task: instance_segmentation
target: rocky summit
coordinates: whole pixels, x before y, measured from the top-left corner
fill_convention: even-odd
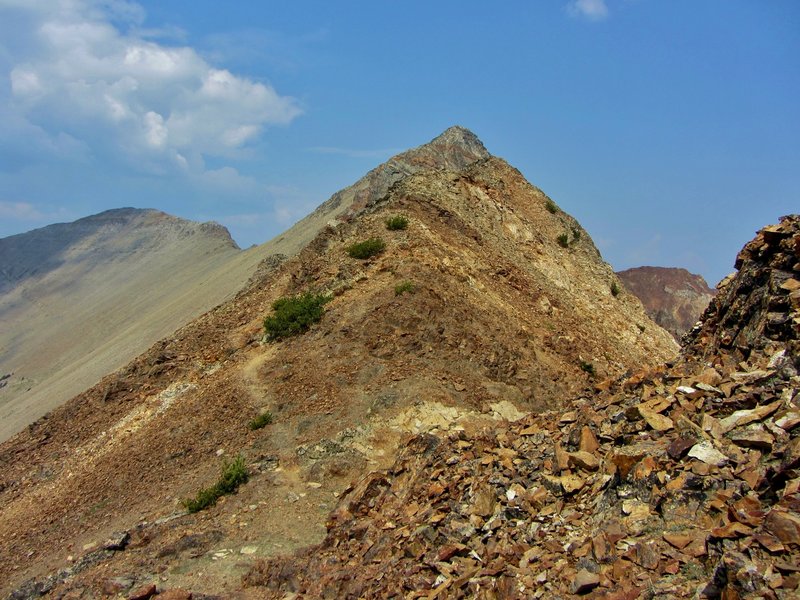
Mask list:
[[[443,529],[464,520],[462,545],[485,539],[438,561],[475,560],[485,568],[487,531],[497,531],[496,550],[504,539],[496,525],[513,522],[496,511],[529,496],[534,479],[511,490],[487,470],[529,462],[531,478],[548,476],[548,486],[537,497],[549,525],[569,516],[568,500],[586,497],[607,470],[600,450],[634,434],[645,415],[665,431],[665,409],[656,404],[628,410],[633,399],[619,394],[619,378],[677,357],[678,348],[671,336],[648,318],[638,298],[625,291],[580,224],[503,160],[489,155],[471,132],[457,128],[377,169],[308,222],[327,222],[296,254],[266,260],[237,295],[158,342],[127,365],[0,445],[0,587],[12,597],[148,597],[156,593],[258,598],[270,593],[317,593],[303,574],[303,548],[323,543],[321,553],[350,546],[329,541],[347,517],[341,508],[361,499],[372,509],[386,503],[359,493],[375,477],[391,485],[402,461],[426,461],[442,451],[444,464],[411,479],[433,485],[425,505],[410,487],[403,511],[357,540],[385,548],[377,535],[416,534],[410,519],[424,519],[431,532],[424,543],[439,552]],[[406,574],[390,556],[363,595],[400,590],[430,594],[445,581],[430,570],[427,545]],[[265,336],[264,321],[286,297],[323,298],[320,320],[295,337]],[[472,516],[451,501],[461,485],[453,468],[473,469],[482,508]],[[313,567],[323,581],[362,580],[375,563],[365,548],[351,573],[332,564]],[[184,508],[220,490],[233,491],[219,471],[240,467],[236,494],[223,494],[197,513]],[[488,575],[454,569],[445,591],[456,594]],[[545,462],[556,441],[569,456],[564,469]],[[654,398],[674,381],[640,380]],[[572,443],[587,427],[599,448]],[[505,436],[531,443],[529,461]],[[285,559],[298,566],[295,575],[284,574]],[[453,452],[473,452],[475,457],[455,460]],[[344,595],[363,593],[336,583]],[[497,464],[482,452],[497,449]],[[589,579],[601,572],[588,564]],[[506,581],[500,569],[489,577]],[[513,519],[528,518],[521,507]],[[545,584],[559,581],[555,570]],[[536,436],[521,431],[538,427]]]
[[[681,268],[673,268],[644,266],[617,272],[618,276],[627,288],[641,300],[649,316],[658,324],[671,333],[678,340],[695,325],[715,294],[702,277]]]

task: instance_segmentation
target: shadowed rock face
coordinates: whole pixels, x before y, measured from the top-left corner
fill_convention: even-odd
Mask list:
[[[687,335],[684,351],[690,355],[709,356],[719,352],[739,352],[745,360],[752,349],[760,349],[772,341],[790,344],[792,360],[798,361],[797,339],[800,328],[800,221],[800,215],[790,215],[782,218],[778,224],[766,227],[759,231],[756,238],[747,244],[737,256],[735,266],[739,270],[719,283],[717,295],[704,314],[702,322]]]
[[[627,288],[640,299],[651,319],[671,333],[678,341],[696,323],[714,296],[714,291],[707,284],[702,276],[693,274],[682,268],[669,268],[644,266],[621,271],[617,274]]]

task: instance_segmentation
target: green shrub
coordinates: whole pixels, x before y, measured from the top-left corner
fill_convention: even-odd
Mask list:
[[[240,485],[246,483],[249,479],[249,474],[243,456],[239,455],[232,461],[224,461],[220,477],[216,484],[209,488],[201,489],[196,495],[194,499],[185,499],[181,502],[188,512],[194,513],[214,505],[221,496],[234,493]]]
[[[637,324],[637,328],[639,329],[640,333],[644,333],[645,329],[645,326],[641,324]]]
[[[386,228],[391,231],[399,230],[403,230],[407,228],[409,221],[407,217],[401,215],[397,215],[389,218],[385,221]]]
[[[347,248],[348,255],[353,258],[364,260],[381,253],[386,247],[385,242],[380,238],[370,238],[366,240],[352,245]]]
[[[548,199],[546,202],[546,209],[552,214],[556,214],[559,210],[557,206],[552,200]]]
[[[270,341],[278,340],[293,335],[301,333],[309,329],[311,325],[319,321],[324,313],[323,305],[329,301],[331,297],[321,294],[314,294],[309,292],[297,296],[285,297],[277,300],[272,304],[273,314],[265,318],[264,325],[267,336]]]
[[[249,422],[249,428],[254,431],[262,428],[271,423],[273,419],[271,412],[265,412],[260,414]]]
[[[610,290],[611,294],[615,297],[619,295],[620,291],[621,291],[619,286],[616,281],[611,282]]]
[[[396,285],[394,290],[397,297],[405,293],[412,293],[417,289],[414,283],[410,281],[405,281]]]
[[[569,237],[567,233],[561,233],[557,238],[557,240],[559,244],[562,248],[567,248],[569,245]]]
[[[596,373],[594,365],[590,362],[586,362],[582,360],[580,362],[580,369],[592,376],[594,376]]]
[[[582,233],[580,229],[576,227],[572,228],[573,239],[573,243],[578,242],[581,238]]]

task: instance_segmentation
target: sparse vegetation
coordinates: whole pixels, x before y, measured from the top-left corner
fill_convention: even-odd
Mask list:
[[[611,294],[615,297],[619,295],[620,291],[621,291],[619,286],[616,281],[611,282],[610,290]]]
[[[582,233],[580,229],[577,227],[573,227],[572,229],[573,239],[573,243],[577,243],[581,238]]]
[[[249,422],[249,428],[252,430],[259,430],[272,423],[273,417],[271,412],[267,411],[258,415]]]
[[[637,328],[639,329],[640,333],[644,333],[645,329],[645,326],[641,324],[637,324]]]
[[[386,245],[384,241],[380,238],[375,237],[353,244],[347,248],[347,252],[350,257],[362,260],[364,260],[381,253],[385,249]]]
[[[407,228],[409,221],[407,217],[400,215],[396,215],[387,219],[385,223],[387,230],[394,231],[399,230],[403,230]]]
[[[200,489],[194,499],[186,499],[182,501],[183,506],[191,513],[197,512],[215,504],[219,498],[225,495],[234,493],[239,486],[247,482],[249,478],[249,473],[243,456],[239,455],[233,460],[224,462],[220,477],[216,484],[210,488]]]
[[[319,321],[324,313],[323,305],[329,301],[330,297],[323,294],[314,294],[309,292],[301,295],[281,298],[272,304],[273,314],[267,317],[264,322],[267,338],[271,341],[282,339],[286,337],[299,334],[309,329],[311,325]]]
[[[569,245],[569,235],[566,233],[561,233],[557,238],[557,240],[559,244],[562,248],[567,248]]]
[[[395,286],[395,295],[399,296],[405,293],[411,293],[415,292],[416,288],[415,284],[410,281],[403,281]]]
[[[587,362],[582,360],[580,362],[580,369],[592,376],[596,376],[596,371],[594,366],[591,362]]]
[[[557,206],[552,200],[548,199],[545,205],[547,210],[552,214],[556,214],[559,210]]]

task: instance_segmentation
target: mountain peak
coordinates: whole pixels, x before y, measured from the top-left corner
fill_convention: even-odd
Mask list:
[[[491,155],[486,149],[481,140],[471,130],[459,125],[454,125],[445,130],[438,136],[431,141],[431,144],[445,144],[463,146],[477,151],[477,153],[483,154],[487,157]]]
[[[461,126],[456,125],[447,129],[428,143],[409,150],[392,158],[387,164],[391,164],[400,162],[426,168],[441,168],[453,170],[460,170],[479,160],[489,158],[491,155],[477,136],[469,130]]]

